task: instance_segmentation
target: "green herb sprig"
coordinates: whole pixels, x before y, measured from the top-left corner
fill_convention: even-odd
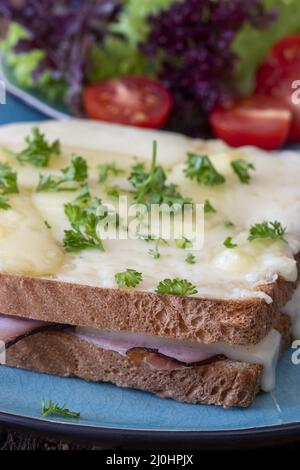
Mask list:
[[[210,213],[214,213],[218,212],[216,210],[211,204],[209,200],[205,200],[204,207],[204,212],[205,214]]]
[[[79,418],[80,416],[80,412],[74,412],[69,410],[64,403],[61,407],[58,403],[54,403],[51,399],[48,405],[47,406],[45,400],[42,400],[42,413],[44,417],[47,417],[51,415],[57,415],[62,416],[68,418]]]
[[[175,241],[176,246],[180,249],[187,249],[192,247],[193,245],[193,244],[190,240],[185,237],[181,237],[183,238],[177,239]]]
[[[126,269],[126,271],[117,273],[115,275],[115,280],[118,287],[119,288],[125,288],[125,287],[129,288],[133,288],[140,284],[142,282],[143,278],[142,273],[136,271],[136,270],[132,269],[128,268],[130,269]]]
[[[134,189],[134,200],[140,204],[144,204],[148,206],[152,204],[165,204],[170,207],[176,204],[182,207],[186,204],[191,204],[191,199],[183,197],[179,192],[176,185],[166,183],[167,177],[165,171],[161,166],[157,165],[157,142],[153,141],[153,146],[151,167],[149,172],[147,172],[143,163],[137,163],[133,168],[128,180],[132,185]]]
[[[188,281],[183,279],[176,278],[174,279],[165,279],[159,283],[156,289],[156,293],[161,294],[166,294],[182,296],[190,296],[198,293],[196,287],[192,283]]]
[[[103,223],[107,225],[109,216],[108,209],[102,203],[100,199],[96,198],[90,201],[88,205],[83,205],[76,200],[72,203],[65,204],[64,211],[71,225],[72,230],[65,230],[64,241],[63,239],[64,247],[67,252],[78,252],[87,249],[96,249],[104,252],[104,247],[102,241],[97,232],[98,223],[99,224]]]
[[[223,244],[226,248],[231,249],[236,248],[238,245],[232,242],[233,238],[229,236],[230,237],[227,237],[223,243]]]
[[[191,253],[189,253],[186,258],[185,261],[186,262],[189,264],[194,264],[196,263],[196,259],[194,255]]]
[[[82,157],[72,154],[71,162],[69,166],[62,170],[62,176],[57,178],[49,175],[45,175],[41,174],[37,188],[37,192],[48,192],[71,191],[75,191],[78,189],[78,185],[70,187],[64,185],[71,182],[84,184],[86,181],[88,176],[87,163]]]
[[[159,259],[161,255],[159,250],[159,246],[165,245],[166,247],[168,244],[168,243],[165,239],[161,238],[156,239],[152,240],[155,241],[155,248],[153,249],[149,249],[148,254],[155,259]],[[150,241],[149,239],[145,241]]]
[[[117,176],[122,175],[126,172],[125,171],[117,167],[115,162],[111,162],[113,163],[107,163],[103,164],[98,167],[99,172],[98,175],[98,181],[101,183],[106,182],[110,175],[111,176]]]
[[[37,167],[48,167],[51,156],[56,155],[60,155],[61,151],[60,142],[57,140],[52,143],[53,144],[48,143],[44,136],[41,132],[38,127],[34,127],[31,132],[31,134],[25,138],[25,144],[27,145],[22,151],[18,152],[9,152],[9,154],[15,157],[17,161],[21,164],[30,164]]]
[[[192,180],[196,180],[199,184],[203,184],[208,186],[212,186],[219,185],[225,183],[225,177],[216,170],[209,157],[205,155],[201,155],[192,153],[188,153],[187,157],[187,161],[184,170],[186,177]]]
[[[5,163],[0,163],[0,209],[7,210],[11,207],[8,200],[7,195],[19,193],[17,182],[17,172],[13,171],[9,164]]]
[[[264,222],[256,224],[250,228],[248,240],[251,242],[257,239],[264,239],[281,240],[287,242],[284,237],[286,230],[280,222],[276,221],[272,222],[264,221]]]
[[[246,162],[247,161],[241,160],[235,160],[231,162],[231,166],[234,172],[235,172],[239,179],[242,184],[249,184],[251,177],[250,170],[255,170],[255,168],[254,164]]]

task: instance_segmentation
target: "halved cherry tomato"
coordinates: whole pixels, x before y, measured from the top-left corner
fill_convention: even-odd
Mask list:
[[[300,61],[299,63],[291,64],[279,67],[270,72],[264,81],[261,72],[257,77],[256,92],[275,97],[282,100],[290,108],[292,115],[292,121],[290,131],[288,137],[288,142],[295,142],[300,141],[300,104],[294,98],[296,90],[294,83],[298,84],[299,88],[300,72]]]
[[[300,62],[300,34],[294,34],[283,38],[280,40],[272,47],[268,56],[268,61],[278,62],[279,65],[286,65],[297,62]]]
[[[283,145],[288,135],[291,123],[291,113],[288,107],[279,99],[257,95],[246,98],[241,98],[237,99],[225,106],[217,106],[210,116],[210,121],[215,134],[230,145],[235,147],[247,145],[253,145],[268,150],[277,149]]]
[[[162,127],[170,113],[172,106],[172,98],[169,92],[159,81],[139,76],[128,76],[120,78],[101,82],[97,82],[87,87],[84,92],[83,99],[85,111],[90,118],[100,120],[116,123],[141,127],[156,128]]]

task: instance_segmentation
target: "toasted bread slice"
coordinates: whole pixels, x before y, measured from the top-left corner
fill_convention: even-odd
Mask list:
[[[86,380],[111,382],[119,386],[133,388],[154,393],[161,397],[167,397],[183,402],[221,405],[226,408],[234,406],[245,407],[251,405],[260,389],[263,367],[258,364],[250,364],[243,362],[232,361],[227,359],[195,367],[178,367],[166,370],[151,368],[147,363],[134,361],[132,357],[124,356],[112,351],[101,349],[92,344],[62,332],[55,331],[40,333],[22,340],[7,350],[7,365],[66,377],[75,376]],[[282,351],[290,344],[291,335],[291,323],[289,317],[281,315],[277,324],[277,328],[282,335]]]
[[[184,297],[121,289],[107,289],[44,279],[4,274],[0,274],[0,311],[12,316],[23,316],[34,319],[58,323],[66,323],[78,326],[88,326],[112,330],[121,330],[182,339],[198,340],[204,343],[225,342],[231,344],[255,344],[261,341],[275,325],[279,318],[279,310],[291,298],[297,283],[286,282],[279,278],[275,283],[258,287],[263,290],[274,300],[270,305],[260,298],[232,299],[206,299],[195,297]]]

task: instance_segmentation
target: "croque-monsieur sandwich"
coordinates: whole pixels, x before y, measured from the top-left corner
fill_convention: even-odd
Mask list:
[[[4,365],[64,376],[73,376],[92,381],[108,381],[120,386],[143,390],[184,402],[246,407],[251,404],[260,390],[271,391],[275,385],[275,370],[280,354],[300,332],[297,305],[298,255],[300,251],[300,156],[294,152],[271,154],[252,148],[232,149],[217,141],[194,140],[178,135],[77,120],[44,122],[35,129],[32,124],[3,126],[0,130],[0,322],[0,338],[5,358]],[[170,240],[137,231],[135,238],[101,239],[98,228],[114,214],[106,208],[118,207],[120,196],[127,196],[131,202],[149,206],[153,203],[179,205],[200,203],[204,205],[204,243],[195,251],[192,240],[185,238]],[[123,215],[117,213],[116,224],[127,230]],[[153,141],[157,141],[157,154],[151,152]],[[135,217],[144,223],[143,213]]]

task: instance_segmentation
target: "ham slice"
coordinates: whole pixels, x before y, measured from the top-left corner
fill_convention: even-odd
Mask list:
[[[194,362],[189,362],[189,363],[180,361],[168,356],[164,355],[157,351],[144,348],[134,348],[129,350],[126,354],[128,357],[139,365],[143,363],[154,369],[165,370],[174,370],[179,369],[183,367],[193,367],[210,364],[221,360],[226,358],[222,355],[213,355],[204,359]]]
[[[209,348],[201,346],[201,344],[195,344],[191,345],[184,341],[175,340],[172,338],[152,337],[146,334],[118,331],[114,332],[91,328],[83,327],[78,327],[74,330],[70,330],[69,333],[75,335],[81,339],[95,345],[100,348],[117,352],[122,355],[128,355],[131,359],[134,358],[139,362],[146,362],[154,364],[154,362],[162,367],[162,363],[168,368],[170,364],[166,365],[166,359],[171,360],[173,370],[175,365],[188,367],[210,363],[225,357],[225,356],[215,352]],[[156,356],[155,362],[154,355]]]
[[[30,335],[40,332],[53,329],[64,329],[69,327],[66,325],[62,325],[28,319],[27,318],[8,316],[9,315],[0,314],[0,340],[5,346],[6,349],[22,339]]]
[[[66,333],[74,335],[85,341],[94,344],[100,348],[117,352],[122,355],[126,355],[132,360],[138,364],[144,363],[153,368],[163,370],[172,370],[184,367],[189,367],[207,364],[223,359],[225,356],[203,350],[200,345],[196,348],[192,348],[179,341],[175,346],[167,339],[157,337],[151,338],[147,335],[124,332],[110,332],[81,327],[73,328],[68,325],[57,324],[0,314],[0,340],[6,349],[26,337],[43,331],[52,330],[67,330]]]

